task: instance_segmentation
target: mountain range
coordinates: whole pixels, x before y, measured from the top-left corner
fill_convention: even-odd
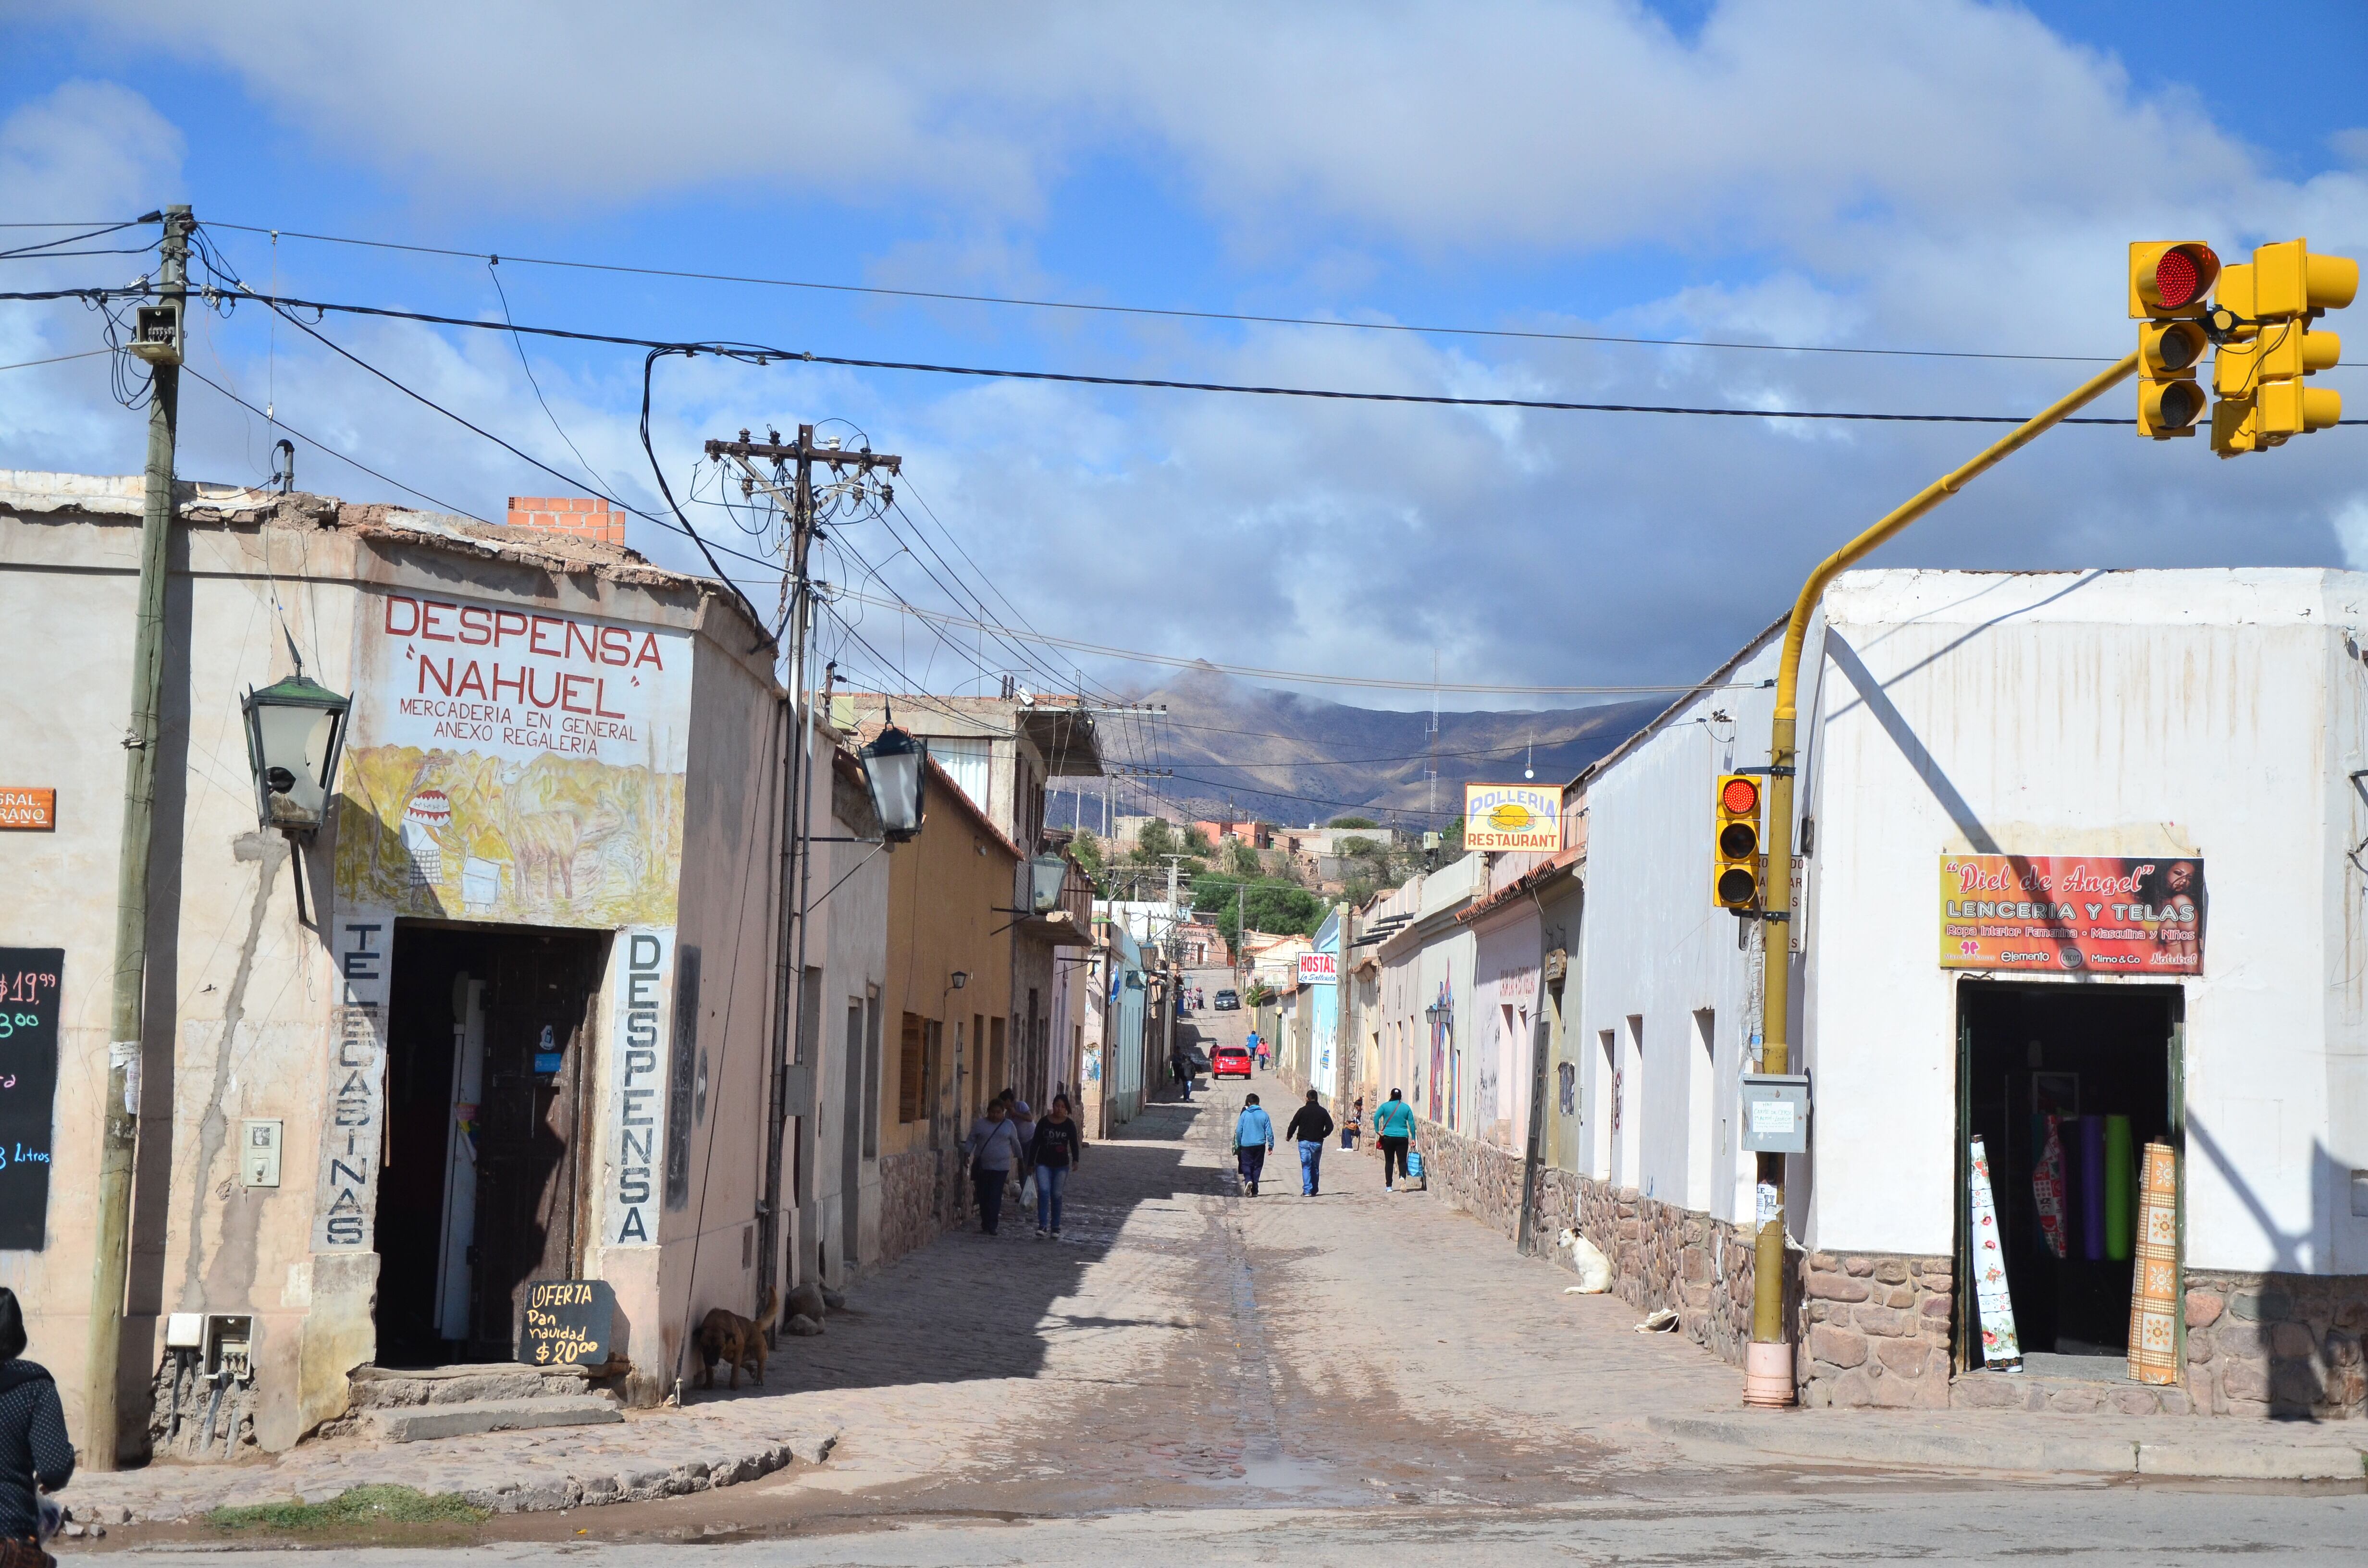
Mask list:
[[[1437,716],[1435,797],[1428,774],[1433,754],[1431,712],[1367,709],[1254,687],[1202,667],[1133,699],[1147,707],[1166,706],[1165,717],[1113,714],[1098,722],[1107,766],[1170,770],[1172,777],[1120,777],[1113,782],[1118,811],[1299,824],[1357,813],[1417,832],[1460,815],[1464,782],[1521,782],[1527,771],[1540,783],[1563,784],[1617,745],[1668,705],[1664,697],[1549,710],[1440,711]],[[1080,781],[1088,787],[1082,812],[1089,828],[1099,811],[1099,781]],[[1071,816],[1054,804],[1051,820]]]

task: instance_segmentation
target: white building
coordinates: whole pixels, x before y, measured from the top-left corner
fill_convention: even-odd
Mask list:
[[[1803,663],[1796,845],[1805,862],[1790,1039],[1815,1087],[1810,1153],[1789,1160],[1787,1226],[1804,1251],[1797,1371],[1809,1403],[2078,1403],[2120,1375],[2131,1313],[2126,1146],[2159,1140],[2179,1152],[2183,1384],[2145,1394],[2167,1410],[2355,1415],[2368,1406],[2357,1335],[2368,1324],[2368,876],[2356,846],[2368,838],[2368,576],[2313,569],[2022,574],[1881,571],[1847,574],[1829,592]],[[1710,890],[1712,802],[1718,774],[1765,765],[1780,627],[1580,778],[1590,830],[1571,1032],[1582,1066],[1580,1172],[1568,1200],[1641,1301],[1679,1307],[1692,1335],[1738,1359],[1750,1312],[1752,1159],[1736,1149],[1737,1080],[1758,1043],[1758,926],[1714,907]],[[2027,1378],[1979,1375],[1981,1336],[1965,1297],[1968,1139],[1987,1152]],[[2032,1185],[2053,1128],[2073,1186],[2058,1257]]]

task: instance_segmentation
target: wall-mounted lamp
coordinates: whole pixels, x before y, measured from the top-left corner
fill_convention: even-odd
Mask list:
[[[310,835],[324,823],[351,701],[303,676],[302,671],[259,690],[252,690],[242,699],[261,824],[286,833]]]
[[[957,970],[951,972],[951,983],[952,988],[958,990],[966,987],[968,982],[971,977],[969,971],[961,971]]]
[[[862,764],[875,812],[881,823],[883,837],[890,843],[908,842],[919,834],[923,819],[927,744],[893,726],[883,729],[872,744],[862,750]]]
[[[1060,855],[1041,855],[1030,859],[1031,903],[1033,913],[1041,916],[1060,908],[1068,870],[1068,862]]]

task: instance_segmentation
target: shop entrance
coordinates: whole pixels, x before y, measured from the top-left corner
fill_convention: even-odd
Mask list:
[[[591,1027],[609,934],[398,921],[393,946],[388,1021],[387,1149],[380,1183],[376,1233],[381,1262],[376,1313],[378,1366],[406,1367],[511,1358],[523,1288],[532,1279],[577,1277],[581,1270],[588,1155]]]
[[[2027,1369],[2061,1374],[2118,1376],[2128,1347],[2140,1158],[2147,1142],[2181,1145],[2180,1041],[2182,994],[2178,987],[1965,981],[1959,990],[1960,1062],[1956,1199],[1958,1369],[1982,1367],[1982,1337],[1971,1278],[1968,1213],[1969,1139],[1984,1141],[2015,1321]],[[2037,1176],[2063,1183],[2059,1228],[2044,1223]],[[2050,1158],[2050,1119],[2057,1156]]]

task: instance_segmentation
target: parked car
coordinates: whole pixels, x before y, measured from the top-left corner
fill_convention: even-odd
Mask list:
[[[1212,1079],[1234,1075],[1247,1079],[1251,1076],[1253,1065],[1250,1054],[1245,1045],[1224,1044],[1216,1048],[1212,1074]]]
[[[1239,1010],[1241,1004],[1237,992],[1232,989],[1221,989],[1214,995],[1214,1010],[1222,1011],[1230,1010]]]

